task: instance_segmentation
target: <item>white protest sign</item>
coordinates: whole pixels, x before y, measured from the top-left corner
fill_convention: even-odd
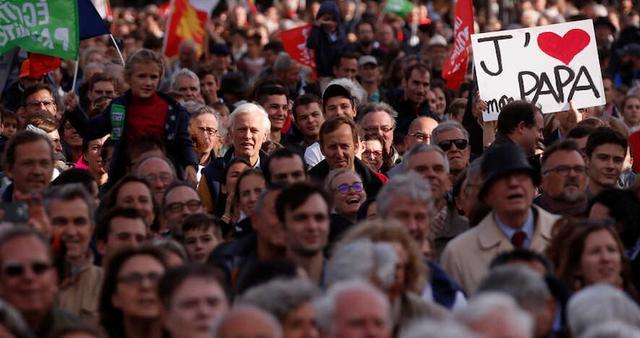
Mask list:
[[[488,121],[497,120],[501,108],[511,100],[525,100],[541,106],[543,113],[551,113],[570,109],[568,103],[571,99],[577,108],[605,105],[604,91],[593,25],[591,19],[573,22],[522,29],[477,34],[471,35],[474,62],[477,78],[480,98],[488,103],[489,107],[483,114],[483,120]]]

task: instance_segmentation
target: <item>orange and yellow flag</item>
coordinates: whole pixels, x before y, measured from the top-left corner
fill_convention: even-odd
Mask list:
[[[205,26],[211,12],[217,5],[220,0],[172,0],[170,16],[165,37],[164,54],[169,57],[178,55],[179,46],[182,41],[192,40],[198,47],[198,55],[201,55],[205,46],[206,39]]]

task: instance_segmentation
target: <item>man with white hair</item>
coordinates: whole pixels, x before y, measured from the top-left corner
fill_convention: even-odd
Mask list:
[[[612,320],[616,320],[636,327],[640,327],[640,309],[634,301],[621,290],[613,286],[605,284],[598,284],[584,288],[572,296],[567,305],[567,314],[569,327],[574,337],[581,337],[589,329],[595,326]]]
[[[479,336],[471,332],[460,324],[452,320],[438,321],[424,319],[416,321],[411,324],[404,330],[400,334],[399,338],[479,338]]]
[[[316,317],[322,338],[358,338],[362,337],[373,338],[390,338],[392,325],[391,320],[390,307],[386,298],[380,291],[366,282],[357,280],[335,283],[326,294],[315,302]]]
[[[454,313],[456,319],[474,332],[480,334],[486,338],[500,338],[504,337],[517,338],[533,338],[533,321],[530,315],[518,307],[515,301],[510,297],[504,294],[498,293],[488,292],[476,296],[469,301],[468,306]]]
[[[173,74],[171,81],[171,90],[174,95],[176,95],[179,101],[196,101],[201,103],[205,103],[200,92],[200,82],[198,76],[192,71],[186,68],[182,68]]]
[[[255,306],[238,306],[232,309],[217,322],[212,333],[214,338],[282,338],[282,329],[276,318],[272,315],[256,307]]]
[[[230,115],[229,120],[228,134],[231,141],[232,147],[227,151],[224,157],[218,158],[210,162],[208,166],[203,169],[202,173],[202,177],[198,186],[198,192],[208,211],[213,212],[213,201],[217,201],[219,197],[220,187],[220,183],[224,174],[224,168],[235,158],[240,158],[245,160],[254,168],[260,168],[262,164],[266,163],[267,154],[261,150],[262,143],[266,140],[270,132],[271,124],[266,111],[261,107],[252,103],[240,104]]]
[[[557,311],[557,304],[552,296],[543,276],[530,268],[522,265],[507,265],[494,268],[486,278],[481,283],[478,289],[479,294],[490,292],[499,292],[513,297],[520,307],[527,312],[534,318],[535,324],[535,338],[541,338],[550,337],[552,332],[554,322]]]

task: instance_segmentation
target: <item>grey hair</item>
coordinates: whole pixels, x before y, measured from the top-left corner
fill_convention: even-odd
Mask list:
[[[488,316],[495,314],[495,312],[500,311],[500,315],[510,317],[508,321],[517,324],[522,334],[520,337],[532,338],[534,326],[533,318],[529,314],[521,309],[516,303],[514,299],[507,295],[495,292],[486,292],[475,296],[471,298],[467,306],[459,310],[454,312],[454,318],[465,325],[469,326],[479,322],[486,321]]]
[[[194,72],[187,68],[182,68],[173,74],[171,78],[170,87],[173,92],[177,91],[176,85],[177,87],[177,79],[180,77],[188,77],[196,81],[198,93],[200,90],[200,82],[198,77]]]
[[[358,239],[337,248],[328,263],[326,269],[326,282],[329,286],[341,281],[357,279],[368,280],[374,276],[380,283],[380,287],[385,290],[392,286],[395,279],[395,271],[398,260],[395,250],[390,243],[381,242],[375,243],[368,239]]]
[[[282,187],[275,187],[271,186],[273,187],[268,187],[261,192],[258,197],[256,202],[255,211],[257,215],[263,215],[262,212],[265,211],[270,211],[275,213],[276,212],[272,209],[268,210],[265,210],[265,201],[268,195],[274,193],[278,193],[282,191]]]
[[[467,328],[456,322],[451,320],[437,321],[426,318],[419,318],[409,323],[407,327],[400,332],[399,338],[479,338],[479,336],[471,332]]]
[[[574,336],[579,337],[587,331],[592,326],[612,320],[618,320],[636,327],[640,327],[640,309],[636,303],[621,290],[607,284],[596,284],[585,288],[576,293],[570,299],[567,306],[567,317],[569,327]]]
[[[439,154],[443,158],[446,172],[449,173],[450,169],[448,158],[445,152],[439,147],[437,145],[421,143],[417,143],[403,156],[402,167],[405,173],[410,171],[409,164],[412,158],[416,155],[422,153],[431,152],[435,152]]]
[[[232,308],[225,314],[215,321],[212,327],[212,338],[223,338],[222,334],[221,329],[225,322],[226,321],[238,316],[245,317],[248,312],[251,312],[259,314],[266,320],[271,324],[273,331],[273,338],[283,338],[283,334],[281,325],[275,317],[271,314],[257,307],[252,306],[248,305],[240,305]],[[249,322],[248,325],[252,325]]]
[[[394,197],[399,196],[403,196],[413,201],[424,203],[426,204],[430,213],[434,211],[433,199],[429,182],[414,172],[399,174],[394,176],[385,184],[376,197],[378,209],[378,213],[383,219],[388,218],[391,208],[394,204]]]
[[[541,275],[524,266],[516,265],[507,265],[497,267],[491,270],[489,275],[484,278],[477,291],[478,293],[489,292],[498,292],[506,294],[514,298],[518,305],[534,315],[544,310],[547,301],[551,296],[549,289],[545,281]]]
[[[185,262],[189,259],[186,251],[184,247],[177,241],[173,239],[163,238],[158,238],[151,241],[150,245],[163,251],[172,253],[180,257]]]
[[[236,305],[250,305],[255,306],[268,312],[281,321],[283,321],[286,316],[306,303],[310,303],[320,293],[315,285],[307,280],[298,278],[296,279],[276,279],[249,289],[236,301]]]
[[[177,177],[176,170],[174,165],[171,160],[164,156],[150,155],[146,156],[145,156],[138,161],[133,171],[135,174],[143,176],[139,173],[139,171],[141,166],[149,160],[154,159],[159,159],[163,161],[169,166],[172,173],[174,177],[174,181]]]
[[[202,115],[209,114],[214,115],[216,119],[217,123],[218,136],[222,138],[226,137],[227,131],[224,125],[220,113],[210,106],[206,105],[200,103],[195,101],[190,100],[182,103],[183,107],[188,111],[190,115],[190,119],[192,119]]]
[[[379,290],[366,281],[358,280],[350,280],[337,283],[331,286],[325,294],[314,301],[314,307],[316,311],[316,318],[318,326],[321,330],[328,333],[328,337],[333,337],[334,333],[334,329],[333,325],[335,317],[336,307],[339,297],[348,292],[365,292],[379,301],[385,307],[386,319],[385,323],[388,328],[392,328],[391,311],[389,303],[385,295]]]
[[[269,132],[270,134],[271,124],[267,112],[259,105],[255,103],[243,103],[233,110],[233,111],[229,116],[229,131],[233,131],[235,126],[236,120],[238,117],[247,114],[255,114],[262,119],[262,124],[263,132],[268,136]]]
[[[26,323],[19,312],[10,304],[4,300],[0,300],[0,324],[8,330],[12,334],[17,338],[30,338],[35,337]]]
[[[362,179],[360,175],[356,172],[350,169],[346,168],[338,168],[330,171],[325,179],[324,183],[325,183],[324,187],[327,192],[333,193],[333,189],[334,190],[332,186],[333,182],[336,178],[345,174],[351,173],[357,177],[362,181]]]
[[[296,61],[295,61],[285,52],[280,52],[277,57],[275,63],[274,61],[273,69],[275,73],[277,73],[287,71],[294,65]]]
[[[437,127],[433,129],[432,134],[432,140],[433,140],[432,144],[439,144],[439,136],[443,133],[449,131],[458,130],[463,133],[464,137],[468,142],[469,138],[469,134],[467,130],[458,122],[453,120],[450,120],[439,123]]]
[[[367,102],[368,98],[366,91],[358,84],[351,80],[346,78],[340,78],[332,80],[325,89],[334,84],[340,85],[348,90],[353,98],[354,98],[356,107],[355,108]],[[323,91],[323,98],[324,96],[324,89]]]
[[[362,106],[358,110],[358,117],[357,124],[362,125],[363,118],[370,113],[381,111],[385,112],[391,118],[393,126],[395,127],[398,114],[390,105],[384,102],[369,102]]]
[[[640,338],[640,328],[618,321],[610,321],[601,324],[595,325],[587,330],[580,338]]]
[[[88,216],[90,224],[95,224],[94,219],[94,199],[84,186],[80,183],[68,183],[70,184],[58,185],[49,187],[45,192],[43,197],[43,201],[47,214],[50,214],[51,204],[55,201],[71,201],[79,199],[86,203],[88,210]]]
[[[101,72],[105,72],[105,65],[100,63],[92,62],[85,65],[83,70],[83,74],[87,74],[91,73],[88,71],[93,68],[98,70]],[[85,78],[84,80],[88,81],[89,80]]]

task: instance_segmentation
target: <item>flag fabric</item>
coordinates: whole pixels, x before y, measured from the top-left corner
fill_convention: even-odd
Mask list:
[[[112,19],[112,11],[111,7],[110,2],[109,0],[91,0],[92,3],[95,8],[100,16],[103,20],[111,21]]]
[[[20,47],[30,52],[55,56],[65,59],[77,59],[79,48],[78,17],[77,1],[61,0],[0,0],[0,5],[3,9],[0,18],[0,54],[4,54],[14,47]]]
[[[414,5],[411,1],[407,0],[388,0],[384,8],[384,12],[391,13],[395,14],[401,17],[405,17],[414,9]]]
[[[79,39],[82,40],[98,36],[111,34],[110,31],[97,10],[94,6],[91,0],[77,0],[78,4],[79,22]]]
[[[190,40],[196,43],[198,47],[198,55],[201,55],[206,45],[206,37],[205,26],[213,9],[217,6],[219,0],[173,0],[171,7],[171,15],[170,15],[165,36],[164,54],[169,57],[178,56],[179,46],[181,42]]]
[[[290,57],[298,62],[311,68],[314,80],[317,77],[314,51],[306,47],[306,41],[312,29],[312,24],[308,24],[284,31],[280,33],[281,40],[284,46],[284,50]]]
[[[41,54],[31,53],[28,58],[29,62],[30,74],[37,74],[41,76],[57,69],[61,66],[61,59],[53,56],[45,55]]]
[[[472,0],[458,0],[456,4],[455,11],[454,36],[453,45],[449,54],[443,66],[442,76],[446,81],[446,87],[456,91],[464,79],[467,70],[469,55],[469,49],[471,45],[471,41],[470,37],[474,32],[473,9]]]

